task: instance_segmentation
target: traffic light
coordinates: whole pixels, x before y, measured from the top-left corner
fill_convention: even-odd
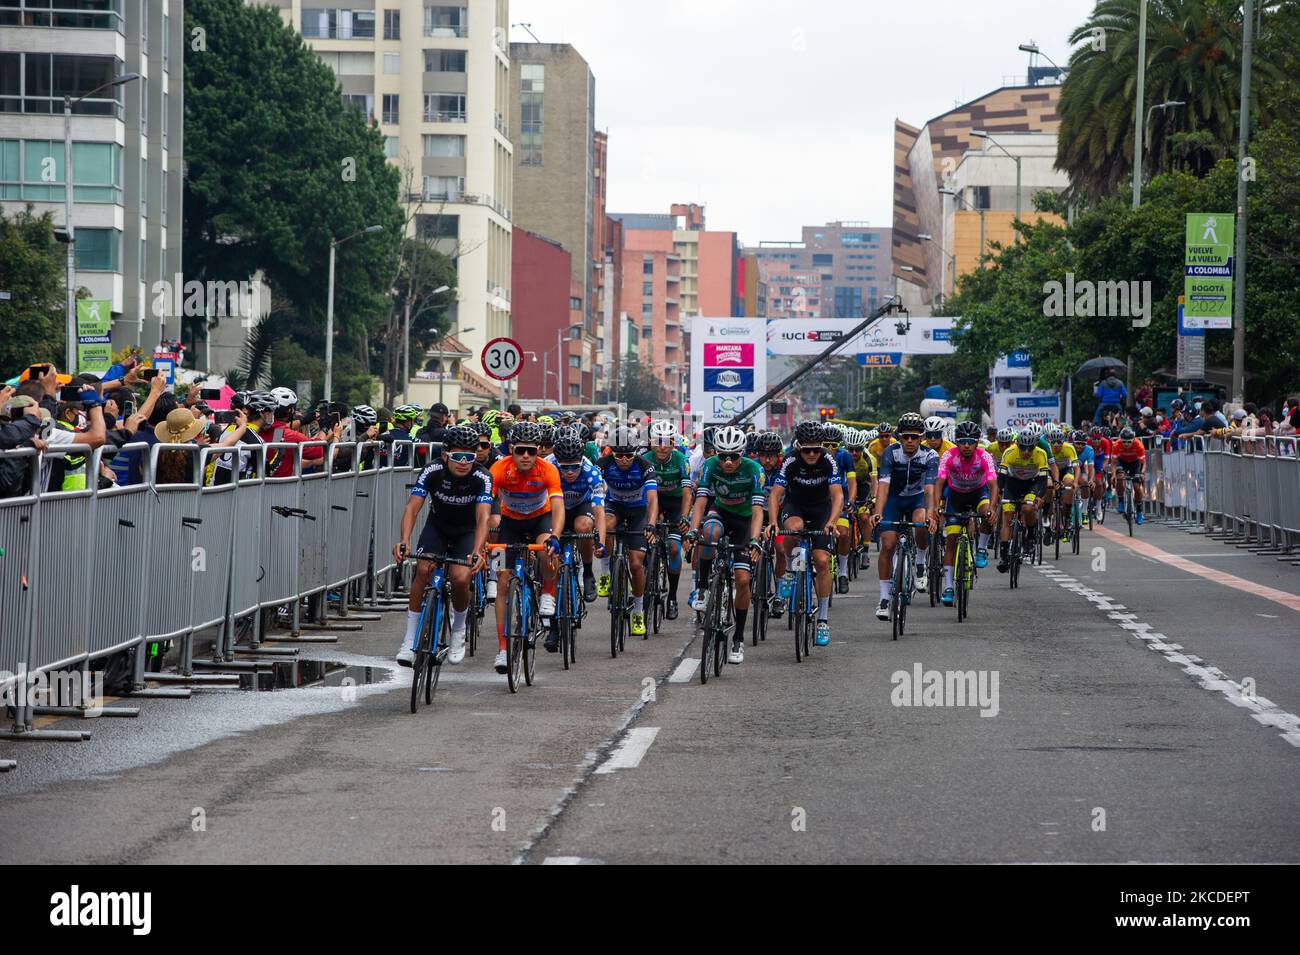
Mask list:
[[[833,419],[836,415],[836,409],[832,407],[820,407],[819,412],[820,418],[823,420]]]

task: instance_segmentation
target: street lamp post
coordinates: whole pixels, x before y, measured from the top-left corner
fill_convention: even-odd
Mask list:
[[[377,233],[383,231],[383,225],[372,225],[341,239],[330,239],[328,278],[327,315],[324,399],[327,404],[332,400],[333,325],[335,261],[337,247],[360,235]]]
[[[101,90],[119,86],[139,78],[139,73],[125,73],[75,98],[64,96],[64,125],[65,226],[67,235],[66,266],[66,343],[65,367],[68,373],[75,375],[77,371],[77,334],[76,327],[75,234],[72,220],[73,204],[73,175],[71,121],[73,107]]]
[[[1148,108],[1146,116],[1146,135],[1149,136],[1152,127],[1151,120],[1152,113],[1157,110],[1163,110],[1186,105],[1185,101],[1168,101],[1158,104],[1154,104]]]
[[[444,331],[440,336],[438,349],[439,369],[439,383],[438,400],[441,405],[443,402],[443,386],[446,376],[446,366],[444,354],[444,348],[447,332]],[[457,330],[461,334],[477,330],[472,326]]]
[[[1234,402],[1240,406],[1244,401],[1245,301],[1247,202],[1247,182],[1244,173],[1250,127],[1250,91],[1253,45],[1254,0],[1245,0],[1243,24],[1243,57],[1239,121],[1239,142],[1237,176],[1237,217],[1235,225],[1234,285],[1233,388]]]
[[[972,136],[983,139],[996,147],[1009,158],[1014,161],[1016,169],[1016,203],[1015,220],[1018,226],[1021,220],[1022,200],[1022,176],[1021,157],[1013,155],[1004,147],[993,139],[987,131],[977,130],[971,132]],[[1017,241],[1019,241],[1019,235],[1017,231]]]
[[[1132,208],[1136,210],[1140,206],[1142,184],[1141,179],[1143,144],[1143,108],[1145,97],[1145,85],[1147,26],[1147,0],[1141,0],[1139,21],[1138,56],[1136,82],[1133,187]]]
[[[408,284],[404,313],[403,383],[402,391],[403,401],[409,403],[409,392],[410,372],[409,367],[411,334],[410,323],[410,289]],[[431,296],[440,294],[449,291],[450,287],[445,284],[430,292]]]

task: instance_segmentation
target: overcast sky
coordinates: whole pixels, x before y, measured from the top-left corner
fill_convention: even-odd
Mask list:
[[[1093,0],[662,0],[510,0],[510,21],[528,23],[541,42],[571,42],[586,59],[596,78],[596,123],[610,135],[608,209],[617,212],[667,212],[671,202],[704,202],[709,228],[738,231],[741,243],[798,239],[800,225],[862,218],[882,227],[892,222],[893,123],[896,116],[914,125],[1003,85],[1003,77],[1025,76],[1029,56],[1016,48],[1032,38],[1058,64],[1068,59],[1067,36],[1093,9]],[[511,41],[528,42],[527,32],[513,26]]]

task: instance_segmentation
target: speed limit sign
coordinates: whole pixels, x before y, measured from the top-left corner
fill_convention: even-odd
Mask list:
[[[505,381],[516,377],[519,373],[521,365],[522,351],[518,343],[511,338],[499,337],[488,342],[481,355],[481,361],[486,374],[497,380]]]

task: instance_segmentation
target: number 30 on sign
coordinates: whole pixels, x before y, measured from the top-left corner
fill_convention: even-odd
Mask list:
[[[518,343],[510,338],[500,337],[488,342],[480,356],[485,373],[495,379],[504,381],[513,378],[520,373],[522,351]]]

